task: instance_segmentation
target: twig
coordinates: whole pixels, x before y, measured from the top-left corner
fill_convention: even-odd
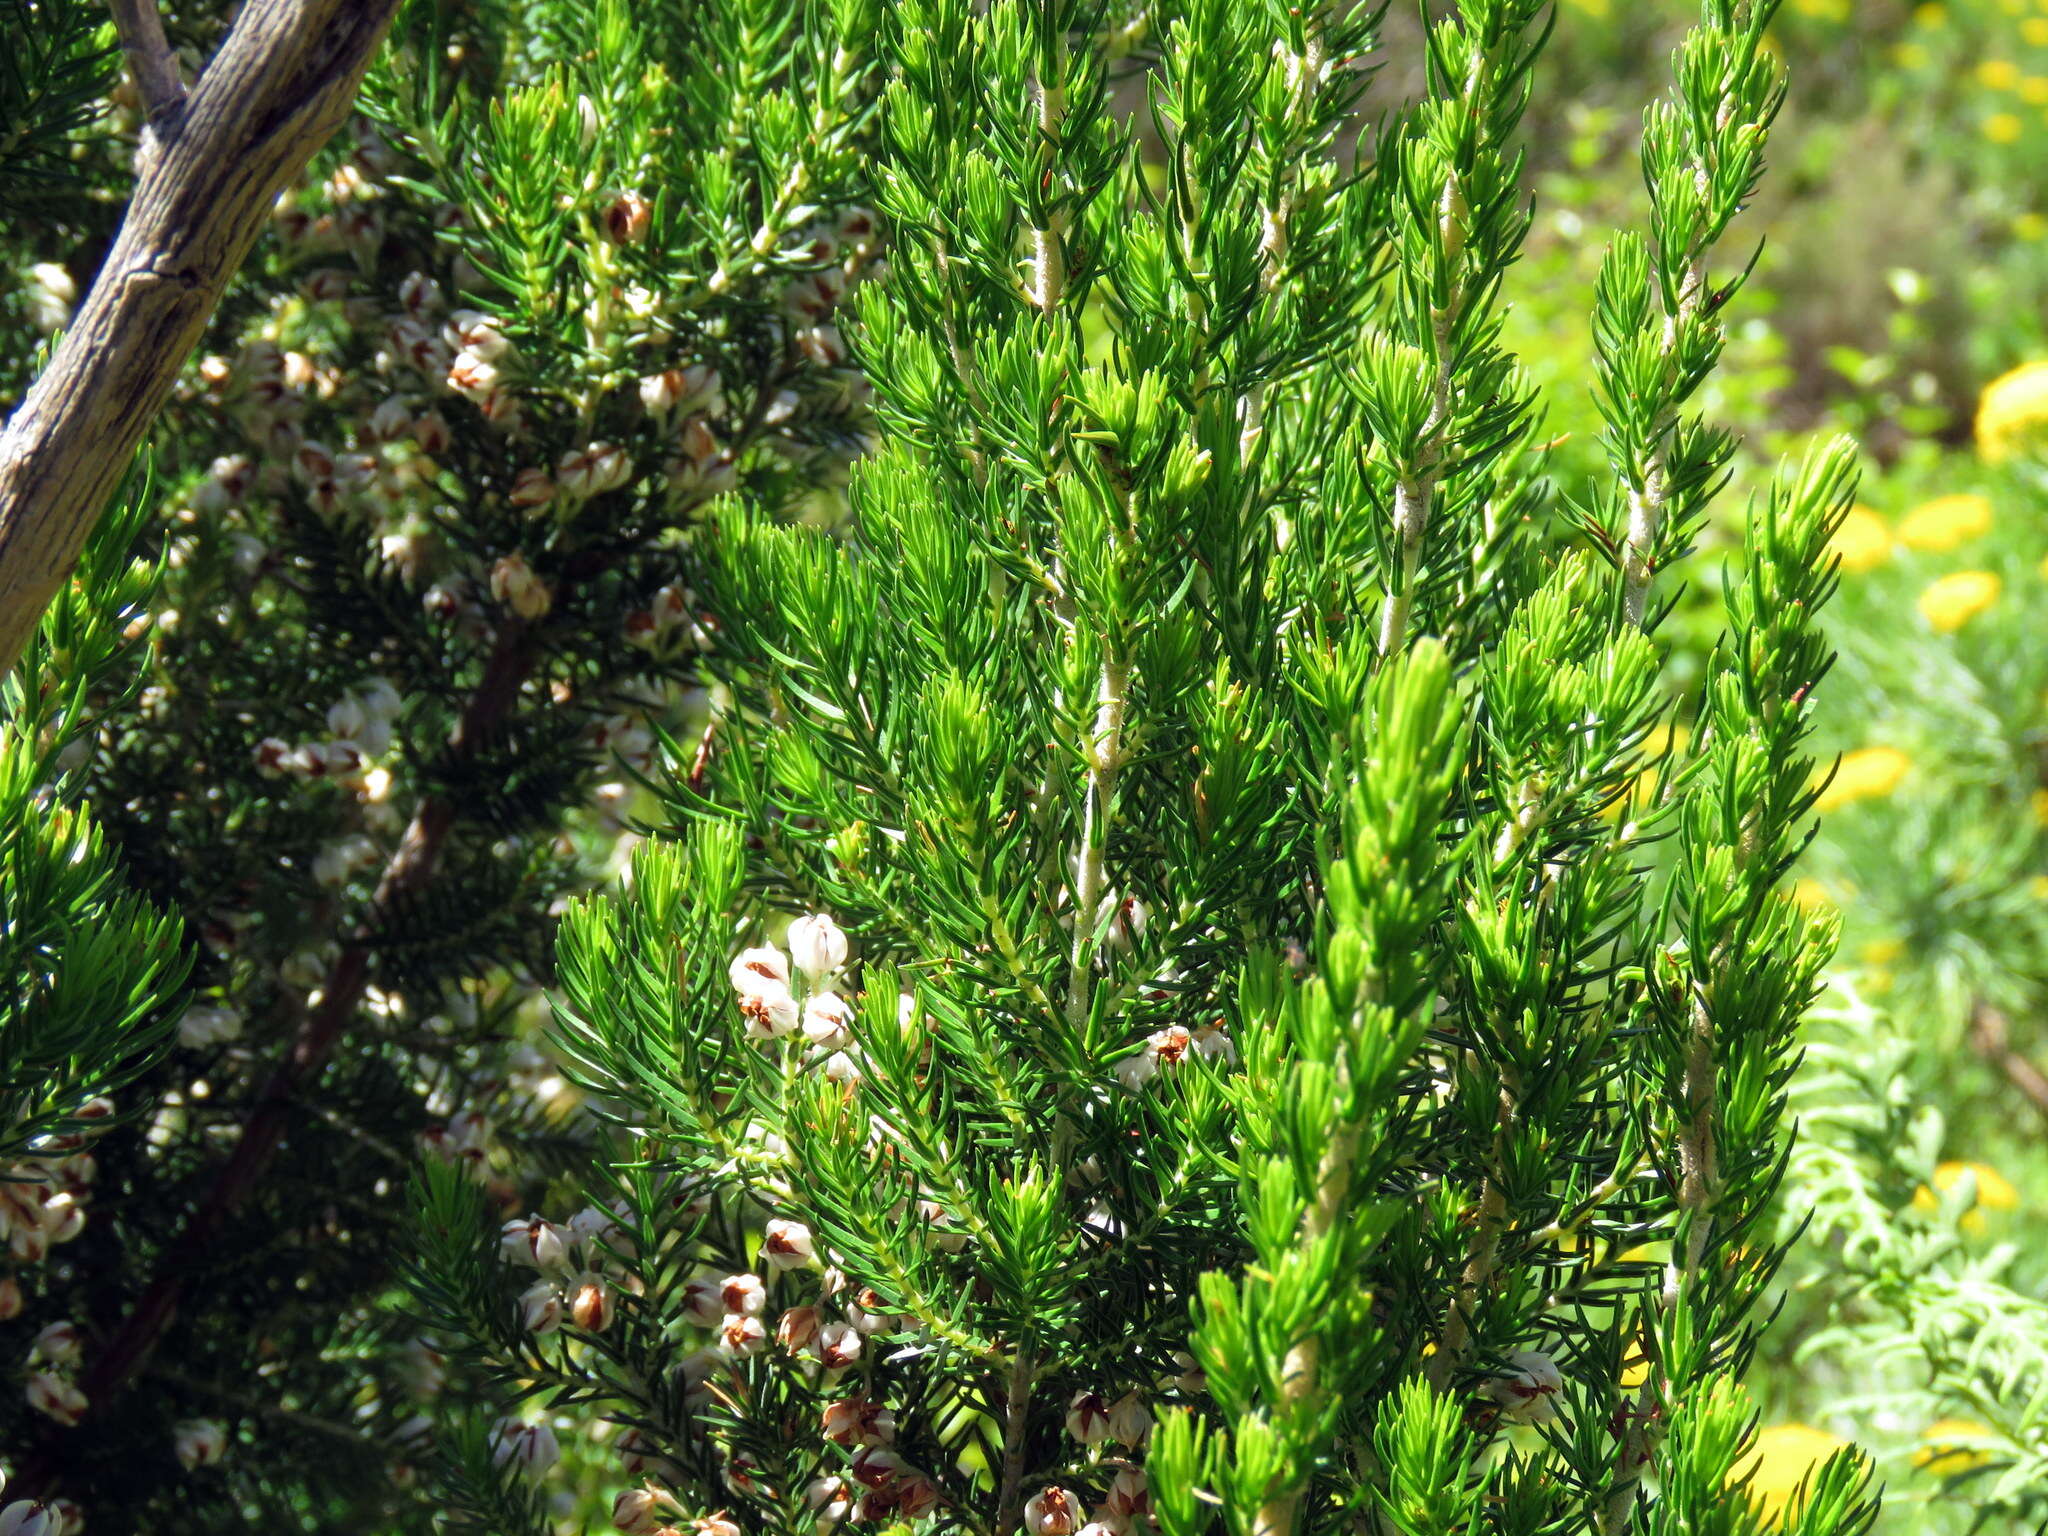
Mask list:
[[[399,0],[249,0],[190,95],[184,92],[152,0],[117,0],[112,8],[151,115],[134,197],[94,284],[45,369],[0,435],[0,674],[13,668],[48,602],[74,568],[81,548],[212,314],[230,277],[246,258],[278,194],[342,122]]]
[[[120,42],[143,100],[146,119],[161,138],[173,128],[185,105],[186,94],[177,57],[168,43],[155,0],[107,0]]]
[[[2044,1116],[2048,1116],[2048,1076],[2025,1055],[2010,1047],[2008,1022],[2003,1012],[1980,1000],[1972,1008],[1969,1037],[1973,1049],[2002,1071],[2015,1088]]]

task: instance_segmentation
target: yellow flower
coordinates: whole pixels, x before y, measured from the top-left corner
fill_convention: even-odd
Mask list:
[[[1826,888],[1822,882],[1808,877],[1795,881],[1789,892],[1790,900],[1804,912],[1819,913],[1829,911],[1832,904]]]
[[[2048,235],[2048,218],[2037,212],[2027,212],[2016,217],[2013,224],[2013,233],[2019,239],[2036,244]],[[2048,77],[2041,80],[2044,101],[2048,101]]]
[[[1849,510],[1829,542],[1829,552],[1839,557],[1842,569],[1851,572],[1864,572],[1881,564],[1889,557],[1891,545],[1890,530],[1880,515],[1867,506],[1857,505]]]
[[[1901,958],[1904,952],[1904,943],[1895,937],[1869,941],[1862,947],[1859,957],[1864,964],[1876,967],[1888,966]]]
[[[2048,875],[2037,875],[2030,878],[2028,885],[2028,891],[2030,896],[2037,900],[2048,900]]]
[[[1983,134],[1993,142],[1999,144],[2012,144],[2020,139],[2025,128],[2018,115],[2008,112],[1998,112],[1987,117],[1982,126]]]
[[[2048,45],[2048,18],[2040,17],[2031,17],[2021,22],[2020,29],[2022,36],[2027,43],[2036,46]]]
[[[1892,55],[1894,62],[1903,69],[1916,70],[1926,65],[1929,57],[1927,50],[1917,43],[1903,43],[1894,47]]]
[[[1977,493],[1956,493],[1935,498],[1916,507],[1903,519],[1898,529],[1898,539],[1910,548],[1925,551],[1946,552],[1989,531],[1993,522],[1993,511],[1989,498]]]
[[[1847,1441],[1826,1431],[1798,1422],[1767,1427],[1759,1433],[1754,1454],[1735,1468],[1735,1475],[1753,1474],[1747,1488],[1750,1498],[1769,1516],[1789,1509],[1802,1481],[1831,1456],[1848,1445]]]
[[[1844,755],[1818,801],[1817,808],[1823,812],[1860,799],[1887,797],[1897,790],[1912,766],[1912,760],[1901,750],[1887,745],[1856,749]]]
[[[1620,1384],[1624,1389],[1634,1389],[1649,1378],[1649,1362],[1643,1349],[1640,1338],[1631,1339],[1624,1355],[1623,1366]]]
[[[2034,790],[2030,798],[2031,809],[2038,824],[2048,827],[2048,787]]]
[[[1919,612],[1937,632],[1953,632],[1992,605],[1999,597],[2002,586],[2001,577],[1989,571],[1971,570],[1952,573],[1937,579],[1923,591],[1918,601]]]
[[[1947,20],[1944,5],[1928,0],[1917,6],[1914,12],[1914,20],[1920,26],[1932,28],[1941,26]]]
[[[1944,1418],[1929,1425],[1921,1436],[1922,1445],[1912,1456],[1914,1465],[1942,1476],[1954,1476],[1986,1466],[1994,1459],[1993,1454],[1980,1446],[1956,1443],[1957,1440],[1981,1440],[1995,1435],[1987,1425],[1971,1420]]]
[[[1923,1186],[1915,1192],[1911,1204],[1914,1210],[1930,1215],[1939,1211],[1939,1196],[1950,1191],[1968,1175],[1974,1175],[1975,1186],[1972,1204],[1961,1216],[1958,1225],[1963,1232],[1980,1233],[1985,1229],[1983,1210],[2009,1212],[2019,1209],[2020,1199],[2017,1189],[1995,1169],[1980,1162],[1949,1161],[1938,1165],[1932,1174],[1931,1187]]]
[[[2012,61],[2004,59],[1987,59],[1978,66],[1976,72],[1979,82],[1989,90],[2010,90],[2016,86],[2020,78],[2020,71]]]
[[[1991,462],[2006,458],[2030,436],[2048,426],[2048,360],[2038,360],[2021,365],[1990,382],[1980,396],[1975,428],[1980,455]]]

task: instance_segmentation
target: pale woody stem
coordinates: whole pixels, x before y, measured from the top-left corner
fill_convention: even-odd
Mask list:
[[[1074,927],[1067,1011],[1069,1024],[1080,1029],[1089,1015],[1095,929],[1106,884],[1106,848],[1110,803],[1121,758],[1129,668],[1125,661],[1105,661],[1100,677],[1096,716],[1086,756],[1088,764],[1081,843],[1076,869]]]

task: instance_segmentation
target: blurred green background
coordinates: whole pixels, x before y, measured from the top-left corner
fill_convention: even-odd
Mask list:
[[[1842,574],[1828,620],[1841,654],[1822,701],[1821,756],[1841,762],[1821,797],[1822,829],[1798,871],[1800,899],[1841,913],[1840,972],[1790,1090],[1805,1131],[1789,1177],[1779,1233],[1797,1237],[1783,1273],[1784,1313],[1752,1378],[1765,1418],[1755,1489],[1771,1504],[1792,1499],[1804,1468],[1848,1437],[1877,1453],[1888,1488],[1884,1532],[2037,1531],[2048,1517],[2048,459],[2048,0],[1784,0],[1773,29],[1792,82],[1759,200],[1728,243],[1754,270],[1729,303],[1731,346],[1703,401],[1705,414],[1742,432],[1746,449],[1676,626],[1681,646],[1703,654],[1712,611],[1701,598],[1766,463],[1817,435],[1851,432],[1865,454],[1862,501],[1836,538]],[[1671,48],[1693,7],[1636,0],[1563,0],[1530,135],[1536,218],[1510,331],[1530,371],[1548,387],[1557,487],[1569,499],[1600,469],[1586,324],[1593,278],[1611,231],[1641,221],[1648,206],[1634,159],[1642,104],[1669,78]]]

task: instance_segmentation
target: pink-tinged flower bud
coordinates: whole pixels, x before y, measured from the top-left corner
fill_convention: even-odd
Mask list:
[[[517,1304],[521,1325],[526,1331],[539,1335],[553,1332],[560,1326],[563,1310],[560,1294],[552,1281],[543,1279],[536,1282],[520,1295]]]
[[[322,268],[312,272],[300,283],[300,290],[309,301],[316,303],[338,301],[347,295],[350,280],[348,272],[339,268]]]
[[[81,1536],[85,1529],[85,1511],[77,1501],[67,1498],[59,1497],[48,1501],[51,1512],[56,1518],[58,1536]]]
[[[268,737],[259,742],[252,752],[258,772],[264,776],[273,778],[282,777],[289,771],[288,764],[293,750],[290,744],[274,737]]]
[[[24,1296],[18,1280],[12,1274],[0,1277],[0,1321],[11,1321],[19,1316],[24,1306]]]
[[[1152,1426],[1153,1419],[1149,1410],[1135,1391],[1128,1391],[1108,1407],[1107,1424],[1110,1438],[1127,1447],[1136,1448],[1142,1445]]]
[[[577,1327],[589,1333],[602,1333],[609,1327],[615,1315],[616,1297],[612,1286],[601,1276],[586,1274],[577,1285],[571,1303],[571,1315]]]
[[[563,1228],[535,1215],[527,1218],[508,1221],[501,1228],[500,1252],[506,1259],[540,1269],[564,1268],[570,1260],[570,1237]]]
[[[1122,1521],[1132,1521],[1149,1514],[1152,1502],[1146,1472],[1135,1468],[1127,1468],[1118,1472],[1104,1500],[1104,1515]]]
[[[227,1447],[227,1435],[224,1427],[216,1421],[201,1419],[181,1422],[173,1428],[173,1450],[181,1465],[188,1471],[217,1464],[224,1457]]]
[[[592,443],[585,448],[565,455],[557,462],[556,481],[563,494],[580,499],[597,495],[624,485],[632,476],[632,460],[622,447],[604,443]]]
[[[625,1240],[618,1217],[602,1207],[589,1206],[572,1216],[566,1225],[575,1240],[595,1247],[600,1244]]]
[[[886,1487],[909,1468],[902,1458],[887,1449],[876,1447],[865,1447],[857,1451],[850,1464],[849,1474],[856,1483],[871,1489]]]
[[[741,1528],[726,1512],[721,1510],[689,1522],[691,1529],[699,1536],[743,1536]],[[727,1480],[730,1485],[736,1481],[741,1485],[736,1491],[751,1492],[753,1484],[749,1471],[753,1462],[743,1454],[736,1454],[728,1468]]]
[[[58,1366],[74,1366],[81,1360],[83,1351],[83,1338],[76,1325],[69,1321],[58,1321],[45,1326],[37,1335],[33,1342],[30,1358]]]
[[[401,306],[416,319],[438,309],[443,301],[440,285],[432,278],[416,271],[406,275],[398,288],[398,298]]]
[[[15,1225],[8,1235],[8,1249],[14,1259],[21,1264],[39,1264],[47,1257],[50,1241],[49,1233],[38,1223]]]
[[[480,400],[498,388],[502,375],[496,365],[473,352],[465,350],[455,355],[445,380],[450,389],[472,400]]]
[[[292,457],[292,470],[296,477],[307,484],[316,484],[332,480],[335,470],[335,459],[326,447],[317,441],[307,440],[299,445]]]
[[[841,1369],[850,1365],[860,1357],[862,1346],[861,1336],[849,1323],[835,1322],[822,1326],[815,1342],[816,1356],[827,1369]]]
[[[1024,1531],[1027,1536],[1070,1536],[1087,1522],[1087,1509],[1072,1491],[1056,1486],[1046,1486],[1027,1500],[1024,1510]]]
[[[674,1508],[674,1501],[666,1494],[651,1487],[623,1490],[615,1498],[612,1510],[613,1524],[627,1536],[651,1536],[663,1525],[665,1508]]]
[[[652,416],[660,417],[670,411],[683,396],[687,386],[681,369],[670,369],[640,378],[638,385],[638,394],[643,407]]]
[[[853,1016],[851,1007],[844,998],[833,992],[821,991],[812,994],[805,1002],[802,1026],[803,1033],[809,1042],[823,1049],[837,1051],[851,1042],[850,1026]]]
[[[1490,1380],[1480,1388],[1480,1395],[1500,1405],[1503,1418],[1511,1422],[1526,1424],[1548,1424],[1557,1418],[1555,1398],[1562,1388],[1563,1378],[1555,1362],[1549,1355],[1534,1351],[1514,1351],[1506,1357],[1506,1373]]]
[[[847,362],[849,354],[837,328],[831,324],[821,323],[797,330],[794,338],[799,349],[812,363],[824,368],[834,368],[842,366]]]
[[[745,949],[730,965],[729,974],[733,987],[742,994],[755,993],[770,987],[788,990],[790,976],[787,958],[773,945]]]
[[[510,1462],[527,1475],[539,1477],[554,1466],[560,1457],[559,1444],[553,1432],[546,1424],[521,1422],[502,1418],[493,1427],[491,1442],[494,1465],[502,1466]]]
[[[64,1536],[62,1526],[63,1516],[46,1501],[14,1501],[0,1511],[0,1536]]]
[[[616,245],[637,244],[647,236],[651,221],[651,209],[645,199],[635,192],[625,192],[618,197],[604,210],[603,222],[606,233],[611,242]]]
[[[1092,1446],[1100,1443],[1109,1437],[1108,1412],[1106,1402],[1100,1393],[1084,1389],[1073,1394],[1065,1419],[1065,1426],[1068,1434],[1080,1444]]]
[[[792,921],[787,936],[790,956],[798,969],[815,982],[825,980],[844,965],[848,956],[848,937],[828,914],[810,914]]]
[[[494,598],[526,620],[539,620],[551,610],[552,598],[548,584],[533,571],[521,554],[514,552],[500,558],[491,569],[490,586]]]
[[[413,423],[410,412],[403,399],[394,396],[387,398],[377,406],[368,419],[368,434],[374,441],[389,442],[401,440],[411,431]]]
[[[891,1332],[898,1328],[898,1319],[889,1311],[887,1300],[871,1287],[861,1287],[844,1309],[850,1324],[860,1333],[869,1335]]]
[[[785,1310],[778,1322],[775,1335],[779,1346],[793,1354],[800,1353],[810,1347],[820,1330],[822,1319],[819,1310],[813,1306],[799,1306]]]
[[[720,1284],[720,1298],[726,1312],[757,1316],[763,1311],[766,1301],[765,1286],[760,1276],[752,1273],[740,1273],[727,1276]]]
[[[1207,1392],[1206,1374],[1191,1353],[1176,1350],[1171,1355],[1179,1373],[1169,1379],[1169,1384],[1184,1394],[1192,1395]]]
[[[897,1425],[889,1408],[861,1395],[826,1405],[822,1415],[822,1425],[825,1438],[841,1446],[879,1446],[894,1443]]]
[[[455,311],[444,330],[444,338],[453,349],[467,353],[483,362],[496,362],[510,352],[511,344],[500,328],[496,318],[472,308]]]
[[[31,1407],[66,1427],[75,1427],[82,1419],[89,1405],[85,1394],[69,1379],[50,1370],[38,1370],[30,1374],[26,1387],[26,1399]]]
[[[758,1316],[736,1312],[727,1314],[720,1325],[717,1348],[727,1357],[733,1359],[748,1358],[758,1353],[765,1347],[768,1336],[766,1325]]]
[[[452,444],[452,431],[444,417],[437,411],[428,411],[417,418],[414,424],[413,439],[423,454],[434,457],[444,454]]]
[[[899,1479],[894,1490],[896,1497],[898,1514],[905,1520],[915,1520],[931,1512],[939,1503],[939,1490],[933,1482],[921,1473],[913,1473]]]
[[[532,515],[546,508],[553,502],[556,492],[555,482],[544,470],[530,467],[518,471],[507,494],[509,503]]]
[[[786,1037],[798,1029],[802,1011],[788,990],[764,990],[753,994],[742,994],[739,1000],[740,1010],[745,1020],[744,1035],[751,1040],[766,1040]]]
[[[661,1447],[643,1431],[635,1427],[627,1427],[615,1444],[622,1468],[628,1475],[637,1476],[651,1474],[678,1482],[684,1474],[663,1452]]]
[[[1128,1091],[1137,1092],[1156,1077],[1162,1067],[1176,1066],[1188,1055],[1192,1042],[1191,1034],[1184,1026],[1174,1025],[1156,1032],[1148,1037],[1143,1049],[1134,1056],[1124,1058],[1116,1067],[1117,1078]]]
[[[846,1479],[839,1476],[827,1476],[813,1479],[806,1488],[805,1503],[817,1516],[821,1526],[834,1525],[846,1518],[852,1507],[853,1493]]]
[[[811,1262],[815,1255],[814,1240],[808,1227],[797,1221],[775,1218],[765,1224],[761,1255],[764,1262],[772,1269],[785,1271],[803,1266]]]
[[[676,1367],[676,1375],[682,1386],[685,1406],[694,1409],[700,1407],[710,1399],[708,1384],[712,1375],[722,1369],[726,1363],[725,1358],[715,1346],[694,1351],[682,1359]]]
[[[685,1320],[698,1327],[717,1327],[726,1312],[722,1298],[722,1282],[706,1278],[698,1278],[688,1282],[684,1288],[682,1310]]]

